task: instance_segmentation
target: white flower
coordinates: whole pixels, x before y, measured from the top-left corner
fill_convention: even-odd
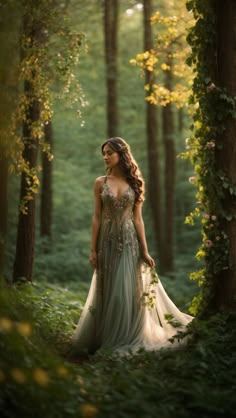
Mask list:
[[[190,177],[189,178],[189,183],[194,184],[196,183],[196,177],[194,176]]]

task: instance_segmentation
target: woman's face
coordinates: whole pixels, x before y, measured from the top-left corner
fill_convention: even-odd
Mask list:
[[[103,158],[105,163],[109,169],[111,169],[116,166],[119,162],[119,154],[115,151],[107,144],[106,144],[103,149]]]

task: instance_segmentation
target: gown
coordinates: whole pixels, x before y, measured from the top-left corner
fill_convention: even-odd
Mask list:
[[[119,198],[115,196],[105,179],[101,187],[102,217],[97,243],[97,267],[94,271],[88,295],[73,337],[74,350],[78,353],[94,353],[100,349],[108,349],[121,353],[136,352],[141,349],[148,350],[155,350],[165,347],[171,347],[181,344],[181,340],[174,338],[174,342],[169,340],[179,331],[184,331],[187,324],[194,318],[180,311],[170,299],[164,289],[156,273],[142,260],[139,242],[133,220],[133,211],[135,200],[135,194],[130,185]]]

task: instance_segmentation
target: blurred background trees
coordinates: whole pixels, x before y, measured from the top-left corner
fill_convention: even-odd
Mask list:
[[[93,203],[93,179],[105,172],[99,145],[113,132],[127,140],[141,168],[147,184],[147,198],[144,207],[144,217],[149,248],[172,294],[178,295],[181,301],[185,301],[185,295],[196,292],[195,284],[187,281],[188,273],[194,269],[195,261],[194,254],[200,240],[198,225],[190,228],[184,224],[185,217],[194,207],[195,190],[187,179],[192,175],[192,168],[188,162],[176,156],[185,149],[185,140],[189,134],[190,116],[186,108],[188,84],[184,61],[186,55],[177,56],[177,51],[187,50],[184,27],[188,25],[189,15],[182,2],[180,7],[174,6],[175,2],[153,1],[147,15],[148,2],[140,3],[131,0],[127,2],[118,1],[116,10],[112,10],[113,16],[109,20],[109,2],[94,2],[90,0],[83,4],[72,0],[66,4],[58,3],[67,20],[67,32],[60,27],[61,23],[58,13],[54,20],[55,30],[45,36],[51,47],[45,48],[44,81],[54,99],[50,101],[50,111],[41,128],[43,149],[47,150],[42,161],[38,153],[37,167],[42,165],[43,171],[37,173],[40,182],[39,193],[35,194],[36,204],[36,253],[33,277],[37,279],[63,282],[74,281],[90,282],[91,272],[88,261]],[[19,178],[12,173],[9,180],[9,199],[8,233],[4,272],[10,281],[15,255],[15,248],[18,219]],[[82,32],[86,37],[86,47],[80,47],[80,63],[71,71],[73,64],[69,48],[65,59],[65,37]],[[150,49],[149,68],[140,69],[146,72],[146,80],[129,61]],[[53,135],[53,165],[47,158],[47,152],[51,147],[52,131]],[[149,41],[144,41],[144,23],[149,25]],[[14,58],[19,61],[19,52],[17,45],[18,33],[14,37],[16,44]],[[58,71],[62,75],[71,73],[66,82],[58,78]],[[115,49],[109,37],[111,26],[114,33]],[[69,84],[71,93],[66,101],[63,94],[67,91]],[[168,281],[169,277],[178,279],[178,285]],[[159,217],[158,224],[153,211],[154,204]],[[182,21],[182,27],[177,29],[174,23]],[[109,49],[113,51],[113,64],[109,60],[111,56]],[[152,27],[148,22],[153,10]],[[115,70],[110,72],[108,68],[115,63]],[[110,85],[111,81],[117,83],[113,90]],[[109,117],[107,110],[115,106]],[[147,90],[147,84],[152,84],[152,90]],[[48,205],[51,201],[50,208],[45,208],[45,201]],[[53,196],[49,197],[52,189],[53,182]],[[21,21],[20,15],[18,19],[20,29]],[[16,87],[22,85],[16,80]],[[151,142],[148,135],[153,135]],[[117,122],[119,114],[119,129]],[[21,273],[16,276],[26,275]]]

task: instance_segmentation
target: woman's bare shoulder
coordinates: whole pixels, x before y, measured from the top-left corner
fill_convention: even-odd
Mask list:
[[[106,176],[100,176],[95,179],[95,184],[99,184],[100,185],[104,183]]]
[[[94,184],[94,188],[96,189],[100,189],[100,188],[104,183],[106,176],[100,176],[96,178]]]

